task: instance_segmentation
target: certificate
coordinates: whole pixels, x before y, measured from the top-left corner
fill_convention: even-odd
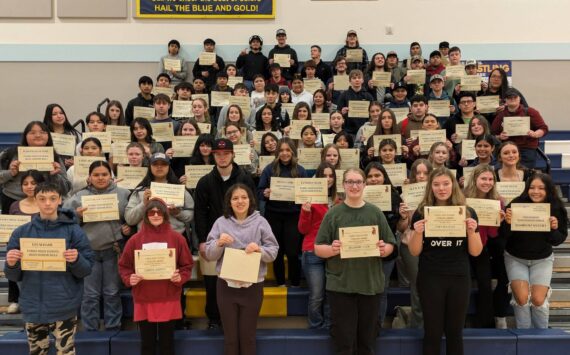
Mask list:
[[[320,165],[321,161],[321,154],[322,148],[297,148],[298,164],[307,169],[316,169]]]
[[[261,265],[261,253],[257,252],[247,253],[243,250],[225,247],[224,255],[219,277],[225,280],[244,282],[251,283],[255,283],[258,281],[260,265]]]
[[[373,136],[376,130],[376,125],[364,124],[366,125],[361,126],[362,130],[362,135],[365,139],[365,142],[371,137]]]
[[[462,77],[461,76],[461,80],[460,85],[461,91],[477,91],[477,92],[481,90],[481,82],[482,80],[480,76],[476,75],[466,75]]]
[[[275,156],[271,155],[269,156],[258,156],[258,168],[261,173],[268,165],[270,165],[275,160]]]
[[[201,52],[199,55],[199,63],[200,65],[209,66],[214,65],[212,64],[216,63],[216,53],[214,52]]]
[[[460,142],[463,139],[467,138],[469,129],[469,124],[456,124],[455,128],[455,132],[457,135],[457,137],[456,142]]]
[[[96,161],[106,160],[103,157],[79,156],[74,156],[74,179],[79,179],[86,180],[89,174],[89,168],[92,163]]]
[[[334,91],[341,91],[348,90],[349,86],[349,76],[347,75],[334,75],[333,80],[333,86]]]
[[[513,199],[521,195],[524,190],[525,186],[525,182],[498,182],[495,184],[498,194],[505,199],[505,204],[509,204]]]
[[[0,243],[7,243],[13,231],[18,227],[31,221],[31,216],[19,215],[8,215],[2,214],[0,217]]]
[[[370,102],[366,100],[350,100],[349,103],[348,110],[349,108],[348,115],[349,117],[358,118],[369,118],[369,111],[368,111],[370,104]]]
[[[119,220],[118,197],[116,193],[112,194],[102,194],[81,196],[81,201],[82,207],[88,207],[83,213],[83,222],[87,223],[92,222],[108,221]]]
[[[168,71],[181,71],[181,60],[177,59],[163,58],[164,69]]]
[[[475,140],[471,140],[463,139],[461,145],[461,157],[467,160],[473,160],[477,157],[475,149]]]
[[[207,123],[197,122],[197,124],[200,130],[201,134],[210,134],[211,132],[211,123]]]
[[[425,237],[427,238],[436,237],[434,238],[445,237],[466,238],[466,206],[426,206],[424,209],[424,218],[426,219],[425,228]]]
[[[314,94],[315,91],[319,89],[322,89],[323,87],[322,81],[319,79],[304,79],[304,89],[309,92],[309,93]]]
[[[431,146],[435,143],[441,142],[446,143],[446,130],[442,129],[440,130],[420,130],[418,133],[420,149],[423,152],[428,152],[431,148]]]
[[[196,188],[198,181],[204,176],[210,173],[215,166],[216,165],[186,165],[185,168],[186,184],[186,188],[192,189]]]
[[[360,227],[355,227],[339,228],[339,239],[341,242],[340,255],[341,259],[351,258],[372,257],[380,257],[380,251],[377,244],[380,239],[379,236],[378,226],[362,226]]]
[[[282,103],[281,105],[282,109],[285,109],[289,116],[292,117],[294,111],[295,105],[294,103]]]
[[[217,276],[216,265],[217,267],[217,261],[209,261],[199,256],[199,259],[200,273],[205,276]]]
[[[511,229],[513,231],[549,232],[551,231],[550,222],[550,203],[514,203],[510,205],[512,210]]]
[[[117,166],[117,179],[120,180],[117,184],[119,187],[131,190],[136,188],[146,175],[149,168],[143,167]]]
[[[109,124],[106,128],[106,132],[110,133],[112,142],[131,142],[131,138],[130,127],[126,126],[111,125]]]
[[[390,87],[391,81],[391,72],[374,71],[373,73],[372,71],[372,77],[373,85],[376,87]]]
[[[18,160],[20,163],[19,167],[19,171],[25,171],[34,169],[40,171],[52,171],[54,168],[53,164],[54,160],[54,147],[28,147],[18,146]]]
[[[189,118],[194,116],[192,110],[192,101],[188,100],[173,100],[172,118],[173,117],[178,118],[185,117],[189,117]]]
[[[133,111],[133,117],[136,118],[144,118],[148,120],[152,120],[155,116],[155,111],[154,107],[150,107],[134,106]]]
[[[142,276],[144,280],[170,280],[176,269],[176,249],[172,248],[165,249],[159,249],[137,250],[134,251],[135,271],[136,274]]]
[[[363,60],[363,50],[359,48],[355,49],[347,49],[346,52],[346,61],[349,63],[361,63]]]
[[[407,72],[408,80],[407,84],[414,84],[418,85],[425,84],[426,82],[426,70],[424,69],[416,69],[414,70],[408,70]]]
[[[358,148],[351,148],[347,149],[339,149],[340,157],[341,168],[345,170],[351,168],[358,168],[360,164],[360,152]]]
[[[25,271],[66,271],[66,261],[64,257],[64,253],[66,249],[66,242],[64,238],[20,238],[20,249],[22,253],[21,265],[21,269]]]
[[[170,98],[172,98],[174,94],[174,92],[173,88],[167,87],[160,87],[154,86],[152,92],[150,92],[154,95],[160,94],[164,94],[168,96]]]
[[[234,85],[238,83],[243,83],[243,77],[235,76],[230,76],[232,77],[228,77],[228,83],[227,85],[231,87],[233,89]]]
[[[102,145],[102,149],[103,153],[110,153],[111,151],[111,140],[112,142],[111,133],[109,132],[84,132],[82,135],[82,139],[84,140],[88,138],[97,138],[100,142]]]
[[[476,167],[465,167],[463,168],[464,186],[467,186],[470,182],[472,178],[473,172],[475,168]]]
[[[301,138],[301,132],[304,127],[308,125],[312,125],[312,121],[310,120],[292,120],[290,121],[290,125],[289,138],[297,140]]]
[[[312,113],[311,118],[312,123],[313,127],[314,127],[320,130],[325,130],[330,129],[330,121],[329,114],[327,113]]]
[[[53,142],[53,147],[57,154],[61,155],[70,156],[74,156],[76,151],[76,144],[77,144],[75,136],[69,134],[51,133],[52,138]]]
[[[270,200],[275,201],[282,201],[295,202],[295,184],[293,178],[289,178],[271,177],[270,188]]]
[[[503,131],[509,136],[527,136],[530,129],[530,116],[525,116],[523,117],[503,117]]]
[[[477,215],[478,219],[478,225],[485,226],[492,226],[496,227],[500,226],[500,201],[498,200],[483,199],[471,198],[466,198],[466,202],[468,206],[474,209]]]
[[[334,139],[336,135],[336,134],[332,133],[334,134],[321,134],[321,138],[323,142],[323,146],[325,146],[328,144],[333,144]]]
[[[267,133],[272,131],[253,131],[252,133],[254,144],[254,149],[259,153],[261,150],[262,139],[263,135]],[[275,132],[272,133],[275,134]]]
[[[409,211],[413,211],[417,209],[418,206],[422,201],[425,195],[426,185],[427,187],[427,182],[420,182],[416,183],[408,184],[402,186],[402,199],[407,205]]]
[[[209,103],[210,98],[208,94],[192,94],[191,97],[192,100],[201,99],[203,99],[206,103],[210,104]]]
[[[290,68],[290,54],[281,54],[275,53],[273,57],[273,62],[279,64],[281,68]]]
[[[390,139],[394,141],[396,145],[396,154],[401,156],[402,152],[402,138],[401,134],[391,134],[389,135],[373,135],[374,156],[379,156],[379,146],[382,140],[386,139]]]
[[[446,117],[450,116],[450,101],[448,100],[429,100],[428,102],[429,108],[429,112],[434,115],[438,117]]]
[[[230,96],[229,98],[228,105],[237,105],[241,108],[243,116],[247,118],[248,117],[250,116],[251,112],[251,100],[249,96]]]
[[[445,70],[447,78],[450,79],[459,79],[465,76],[466,74],[464,65],[453,65],[451,66],[446,66]]]
[[[159,123],[151,123],[152,128],[153,132],[153,137],[155,141],[160,142],[171,142],[174,138],[174,126],[172,122],[161,122]]]
[[[335,169],[336,180],[336,184],[337,192],[341,193],[344,192],[343,178],[345,170],[339,169]]]
[[[405,163],[398,163],[396,164],[383,164],[383,168],[384,167],[391,181],[394,186],[403,186],[404,181],[407,177],[407,169]]]
[[[390,211],[392,210],[391,185],[371,185],[369,186],[365,186],[363,194],[363,199],[367,202],[373,204],[379,208],[384,212]]]
[[[294,182],[295,194],[295,204],[302,204],[308,202],[319,204],[328,204],[328,186],[326,178],[296,178]]]
[[[241,127],[239,128],[241,135],[241,136],[237,144],[241,145],[245,144],[249,145],[247,139],[247,128],[245,127]],[[223,138],[228,138],[226,134],[226,127],[223,127],[221,133]]]
[[[410,112],[409,108],[407,107],[403,107],[405,108],[390,108],[391,111],[395,114],[397,123],[399,123],[403,121],[407,117]]]
[[[491,96],[483,96],[477,97],[476,102],[476,106],[480,113],[495,113],[500,104],[499,96],[498,95],[495,95]]]
[[[235,156],[233,161],[239,165],[251,165],[252,163],[251,154],[252,154],[250,145],[248,144],[238,144],[233,146],[233,149]]]
[[[130,143],[131,142],[127,142],[119,141],[111,144],[111,153],[113,157],[113,164],[128,164],[127,148]]]
[[[228,92],[212,91],[211,94],[211,106],[214,107],[220,107],[225,106],[229,104],[229,99],[232,93]]]
[[[197,140],[199,136],[174,136],[172,141],[173,157],[191,157]]]
[[[151,197],[157,197],[162,199],[168,204],[173,205],[177,207],[183,207],[185,202],[185,185],[163,183],[151,182],[150,191],[151,189]]]

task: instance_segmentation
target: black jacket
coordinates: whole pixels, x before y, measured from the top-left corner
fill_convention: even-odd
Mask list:
[[[268,72],[268,59],[262,52],[254,53],[250,51],[245,55],[239,55],[236,61],[236,66],[242,73],[244,80],[252,81],[254,76],[258,74],[262,74],[266,80],[269,77]]]
[[[225,62],[220,56],[216,55],[216,64],[218,65],[219,69],[216,70],[212,65],[200,65],[199,58],[195,63],[192,71],[194,78],[202,78],[209,89],[211,89],[216,83],[216,77],[218,72],[223,72],[225,68]],[[209,73],[208,77],[203,77],[202,74],[203,71],[207,71]]]
[[[274,58],[274,54],[290,54],[290,59],[294,59],[294,64],[289,68],[281,68],[282,74],[286,79],[290,81],[293,77],[294,74],[298,72],[298,67],[299,65],[296,51],[288,45],[283,46],[285,47],[280,47],[276,44],[270,51],[268,57],[270,59]]]
[[[370,102],[374,100],[371,94],[363,87],[357,92],[352,89],[350,86],[349,89],[343,92],[340,96],[338,103],[338,110],[349,106],[349,101],[368,101]],[[351,135],[355,136],[359,128],[370,119],[368,118],[361,118],[351,117],[349,111],[348,115],[345,115],[345,131]]]
[[[125,112],[125,120],[127,126],[131,126],[130,125],[134,118],[133,116],[134,114],[134,108],[135,106],[146,107],[153,107],[153,99],[154,95],[151,94],[151,99],[147,100],[143,97],[141,93],[139,93],[136,97],[130,100],[127,105]]]

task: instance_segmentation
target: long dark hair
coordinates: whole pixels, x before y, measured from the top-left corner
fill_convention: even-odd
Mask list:
[[[567,213],[563,203],[558,196],[556,192],[555,186],[552,178],[548,175],[538,171],[535,171],[526,181],[524,190],[519,197],[513,199],[512,203],[532,203],[529,194],[530,185],[531,185],[533,181],[537,179],[543,182],[545,186],[546,195],[544,203],[551,203],[551,210],[559,210],[561,215],[568,220]]]
[[[369,172],[373,169],[379,170],[383,175],[384,179],[384,185],[391,185],[393,189],[394,188],[392,183],[387,172],[384,167],[380,162],[376,161],[372,161],[366,166],[364,171],[366,176],[368,176]]]
[[[336,200],[337,196],[337,191],[336,187],[337,177],[335,167],[333,166],[329,163],[325,161],[324,161],[319,164],[319,165],[316,170],[315,177],[320,178],[324,178],[324,170],[328,168],[331,169],[334,178],[334,182],[331,187],[328,188],[328,196],[332,198],[333,202]]]
[[[152,173],[151,166],[153,164],[149,164],[146,175],[133,192],[136,191],[141,190],[145,188],[150,188],[151,182],[155,181],[154,180],[154,177]],[[169,169],[166,178],[168,184],[181,184],[173,171],[173,170],[170,164],[169,165]]]
[[[231,201],[232,195],[236,190],[240,189],[245,190],[247,194],[249,199],[249,205],[247,213],[248,217],[254,213],[256,209],[256,200],[254,195],[251,189],[246,185],[242,183],[236,183],[229,188],[224,197],[224,217],[227,218],[231,217],[235,217],[234,211],[231,206]]]
[[[150,123],[147,119],[139,117],[135,118],[134,118],[130,125],[131,141],[134,142],[138,142],[138,140],[134,134],[135,123],[136,124],[138,124],[147,130],[147,135],[145,138],[145,142],[149,143],[149,144],[153,142],[154,141],[152,137],[153,135],[152,125]]]
[[[168,209],[164,202],[160,200],[155,198],[156,199],[151,199],[145,208],[143,219],[146,225],[151,225],[150,221],[147,214],[148,212],[149,211],[155,208],[162,212],[163,218],[163,224],[165,223],[169,223],[169,214]]]
[[[502,101],[505,97],[504,96],[506,92],[506,91],[509,87],[507,76],[507,74],[504,69],[498,67],[492,70],[489,75],[488,84],[490,84],[490,78],[494,71],[499,71],[499,72],[501,76],[501,85],[498,92],[500,98]]]
[[[24,181],[27,177],[32,177],[36,184],[37,185],[44,182],[46,180],[44,176],[41,172],[32,169],[32,170],[23,171],[20,182],[20,186],[22,186]]]
[[[52,113],[53,111],[56,107],[60,109],[65,117],[64,127],[64,131],[66,132],[70,132],[74,130],[62,106],[56,103],[53,103],[46,106],[43,122],[48,128],[49,131],[52,132],[54,131],[54,127],[52,117]]]
[[[279,153],[281,145],[286,144],[288,145],[292,152],[291,163],[290,161],[291,177],[298,177],[299,173],[298,169],[298,165],[297,150],[295,142],[291,139],[287,137],[283,137],[277,142],[277,146],[275,154],[276,159],[274,161],[271,165],[272,167],[272,176],[277,177],[281,177],[281,162],[279,158]]]
[[[200,134],[195,144],[194,149],[190,158],[190,165],[204,165],[204,161],[199,149],[201,144],[206,144],[213,148],[214,142],[214,137],[210,134]],[[209,161],[207,165],[215,165],[215,161],[211,153],[209,157],[208,156]]]
[[[119,108],[120,112],[119,118],[117,124],[119,126],[124,126],[125,124],[125,119],[124,110],[121,103],[119,101],[115,100],[111,100],[106,107],[105,114],[106,118],[107,116],[108,124],[112,124],[111,118],[110,118],[109,114],[110,108],[114,106],[118,108]]]
[[[269,106],[265,105],[256,113],[255,128],[256,130],[260,131],[264,131],[264,124],[262,118],[263,111],[267,109],[271,111],[272,115],[271,126],[271,131],[278,131],[279,129],[279,123],[276,118],[273,114],[273,111]]]
[[[260,156],[269,156],[273,154],[274,156],[274,153],[272,153],[268,152],[265,146],[265,140],[267,137],[271,137],[275,140],[276,144],[276,151],[278,144],[279,140],[275,134],[271,132],[267,132],[262,135],[262,136],[260,144]]]

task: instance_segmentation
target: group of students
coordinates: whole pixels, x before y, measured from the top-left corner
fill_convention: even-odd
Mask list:
[[[77,178],[73,157],[55,153],[51,171],[20,170],[17,146],[0,153],[2,213],[32,215],[32,222],[17,228],[9,239],[5,270],[10,282],[9,296],[12,309],[22,308],[31,352],[47,352],[49,330],[57,337],[56,347],[64,353],[71,353],[79,306],[84,329],[99,330],[100,307],[103,300],[105,330],[120,330],[122,310],[119,294],[122,284],[133,289],[134,317],[140,328],[143,353],[153,354],[158,344],[162,353],[173,353],[173,333],[182,314],[181,294],[193,268],[192,253],[199,253],[201,262],[216,262],[216,275],[204,275],[209,328],[223,327],[226,354],[255,354],[255,326],[261,306],[266,265],[273,262],[277,286],[287,286],[284,259],[287,255],[289,287],[300,287],[303,272],[309,289],[308,328],[330,328],[336,354],[373,352],[375,340],[387,312],[387,289],[394,267],[411,288],[411,327],[424,328],[424,354],[439,354],[441,336],[446,333],[448,353],[463,354],[462,335],[470,292],[471,269],[478,283],[476,327],[506,327],[509,284],[518,328],[548,326],[548,298],[553,261],[552,246],[563,242],[567,234],[567,215],[548,175],[533,172],[538,141],[549,129],[538,112],[527,105],[520,91],[505,86],[506,76],[502,70],[493,71],[488,83],[482,83],[481,93],[466,92],[453,85],[451,117],[437,117],[429,113],[428,97],[441,96],[446,80],[443,70],[432,74],[427,85],[419,91],[406,83],[405,69],[417,62],[414,53],[408,62],[391,68],[393,76],[402,74],[389,88],[376,88],[357,64],[348,74],[349,88],[339,93],[332,82],[308,96],[291,60],[292,92],[283,81],[260,80],[254,92],[261,88],[262,95],[245,107],[231,104],[212,109],[208,98],[191,96],[208,92],[206,85],[188,84],[182,72],[167,70],[156,81],[167,86],[180,79],[174,88],[174,100],[192,100],[192,117],[172,118],[173,98],[165,93],[153,94],[153,80],[146,76],[139,78],[140,93],[124,109],[119,101],[110,101],[104,114],[92,112],[84,119],[90,132],[104,132],[109,125],[129,126],[131,142],[126,146],[127,164],[117,164],[114,155],[103,152],[103,144],[97,137],[84,138],[71,125],[61,105],[48,104],[43,121],[31,121],[24,130],[20,147],[54,147],[52,133],[75,136],[78,155],[100,158],[90,164],[87,178]],[[551,204],[550,232],[511,231],[511,204],[498,194],[495,182],[525,181],[525,189],[512,203],[547,203]],[[22,271],[19,238],[66,238],[66,273]],[[271,178],[312,178],[327,178],[328,204],[271,200]],[[425,206],[466,206],[465,238],[425,238]],[[176,270],[169,280],[146,280],[134,270],[134,254],[137,249],[176,248]],[[378,226],[378,257],[341,259],[340,228]],[[219,278],[226,247],[262,255],[256,283]],[[151,195],[152,183],[187,184],[186,170],[198,165],[210,165],[212,169],[184,193],[183,204],[177,207]],[[117,194],[119,220],[84,222],[83,196]],[[180,156],[170,141],[158,142],[152,137],[155,123],[170,123],[176,136],[198,136],[191,156]],[[465,198],[501,200],[500,227],[481,226]],[[363,199],[364,188],[371,185],[388,185],[391,193],[391,209],[381,210]],[[133,190],[118,187],[118,166],[146,167],[146,174]],[[530,115],[531,130],[524,136],[510,136],[501,128],[504,117]],[[407,204],[401,185],[426,183],[424,198],[415,209]],[[445,129],[446,139],[423,151],[416,131]],[[320,165],[306,169],[299,161],[297,148],[322,148]],[[476,108],[477,95],[500,95],[496,114],[481,115]],[[368,101],[369,118],[352,117],[348,106],[352,100]],[[342,166],[342,151],[358,147],[360,157],[356,166]],[[234,160],[237,145],[250,145],[249,162],[238,165]],[[405,162],[408,174],[403,181],[387,172],[388,165]],[[321,130],[312,125],[311,115],[326,112],[330,127]],[[475,159],[463,158],[461,140],[475,140]],[[234,96],[249,96],[248,86],[238,82],[230,90]],[[135,115],[136,107],[154,107],[153,120]],[[308,120],[296,137],[292,133],[295,120]],[[227,86],[227,75],[216,73],[216,85]],[[392,109],[409,108],[407,116],[400,120]],[[169,56],[176,57],[180,44],[169,43]],[[467,137],[459,137],[456,128],[468,124]],[[354,48],[355,31],[347,35],[347,47]],[[197,71],[205,78],[214,75],[208,66]],[[343,61],[346,74],[346,58],[335,59],[337,76]],[[261,52],[253,50],[239,56],[245,60]],[[453,63],[461,54],[450,50],[449,61]],[[491,286],[492,274],[499,279],[494,291]],[[260,165],[263,156],[271,157],[267,166]],[[381,61],[375,54],[372,61],[379,69]],[[251,37],[252,50],[261,38]],[[295,104],[290,116],[285,104]],[[316,66],[315,75],[325,72]]]

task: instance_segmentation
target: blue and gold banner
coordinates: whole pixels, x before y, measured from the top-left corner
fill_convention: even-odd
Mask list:
[[[275,18],[275,0],[136,0],[136,17],[139,18]]]

